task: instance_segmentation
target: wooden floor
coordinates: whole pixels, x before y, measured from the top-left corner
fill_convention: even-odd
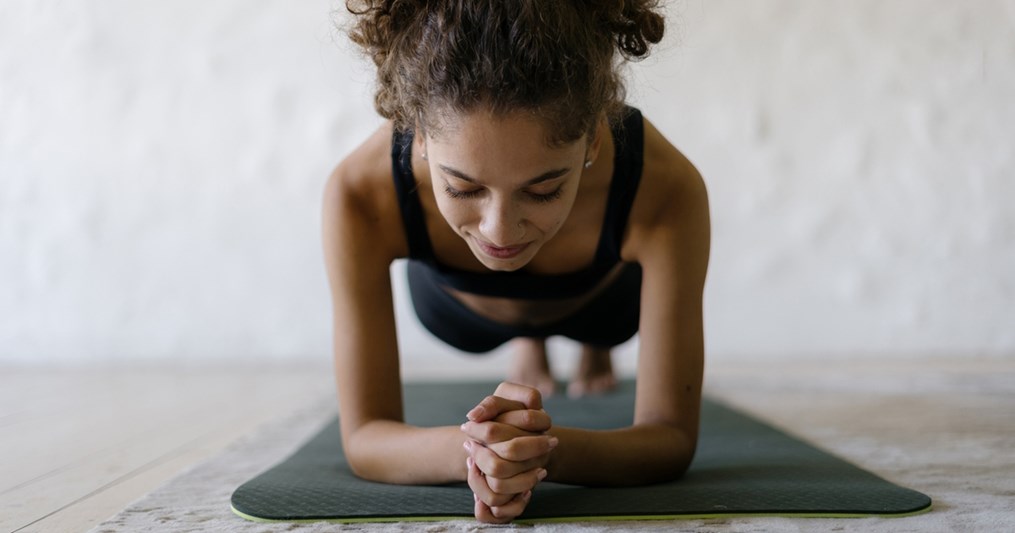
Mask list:
[[[221,450],[225,445],[264,422],[293,411],[333,389],[330,367],[294,368],[262,366],[255,369],[188,369],[144,368],[31,370],[0,368],[0,532],[85,532],[182,470]]]

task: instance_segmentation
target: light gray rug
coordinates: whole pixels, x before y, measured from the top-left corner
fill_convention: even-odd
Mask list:
[[[368,524],[266,524],[245,521],[230,512],[229,498],[235,487],[287,456],[334,414],[334,399],[328,396],[233,443],[219,455],[194,466],[93,529],[92,533],[149,531],[172,532],[214,531],[238,532],[409,531],[450,532],[513,528],[546,532],[637,531],[697,531],[742,533],[764,531],[852,531],[893,532],[1015,531],[1015,461],[1012,456],[1013,428],[1000,428],[994,439],[985,434],[972,441],[948,434],[920,435],[921,430],[938,430],[920,421],[935,418],[908,397],[906,406],[913,412],[913,426],[884,436],[851,434],[847,423],[825,437],[835,438],[832,450],[889,479],[929,494],[935,500],[935,510],[923,515],[901,518],[819,519],[754,517],[702,520],[623,522],[585,522],[515,526],[489,526],[468,520],[422,523]],[[1015,409],[1015,397],[987,394],[983,409]],[[993,468],[967,468],[962,461],[971,455],[992,457]],[[867,394],[864,407],[869,417],[877,417],[879,412]],[[884,407],[898,409],[898,395],[884,395]],[[948,438],[958,439],[959,447],[944,444]],[[775,406],[781,402],[776,398],[766,405]],[[793,402],[799,411],[809,407]],[[801,413],[802,421],[815,414]]]

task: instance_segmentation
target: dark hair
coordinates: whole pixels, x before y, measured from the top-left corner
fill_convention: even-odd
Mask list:
[[[484,106],[496,116],[519,110],[532,112],[547,124],[550,145],[572,142],[594,131],[600,116],[616,119],[624,107],[625,88],[618,67],[623,60],[638,60],[648,55],[650,44],[660,42],[665,24],[654,0],[347,0],[346,7],[356,17],[349,31],[352,41],[361,46],[377,66],[376,108],[379,114],[392,120],[398,130],[412,130],[417,122],[424,128],[437,128],[447,112],[468,112]]]

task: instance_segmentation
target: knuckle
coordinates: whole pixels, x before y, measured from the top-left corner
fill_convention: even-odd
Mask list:
[[[504,505],[490,508],[491,515],[499,520],[506,522],[513,518],[518,514],[513,508],[513,506],[508,505]]]
[[[488,478],[487,482],[489,487],[492,492],[499,494],[504,494],[506,491],[505,482],[500,479],[496,478]]]
[[[515,460],[517,456],[517,450],[518,446],[516,442],[517,438],[512,440],[500,443],[497,448],[497,455],[503,459],[508,460]]]
[[[532,388],[527,388],[523,390],[523,403],[531,408],[538,408],[541,404],[541,396],[540,392],[536,389]]]
[[[493,424],[485,423],[480,425],[479,431],[479,435],[483,442],[489,443],[494,441],[497,436],[496,428]]]
[[[507,465],[502,461],[495,461],[490,465],[489,469],[485,471],[489,479],[489,477],[502,479],[508,477],[511,473]],[[487,480],[488,484],[491,480]]]

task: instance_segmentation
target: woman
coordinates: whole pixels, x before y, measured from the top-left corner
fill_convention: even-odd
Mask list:
[[[617,70],[620,58],[639,59],[663,36],[663,20],[650,1],[453,0],[449,1],[348,1],[347,6],[356,17],[351,35],[378,67],[377,110],[389,120],[338,166],[325,187],[324,248],[334,307],[334,346],[343,446],[351,468],[362,478],[391,483],[430,484],[467,481],[475,494],[475,517],[484,522],[507,522],[522,513],[541,480],[590,485],[638,485],[680,477],[692,458],[697,438],[703,364],[702,295],[709,250],[709,216],[705,186],[695,169],[638,111],[623,105],[623,86]],[[409,281],[414,306],[424,325],[440,338],[465,351],[485,352],[513,338],[517,354],[510,377],[471,411],[462,427],[417,428],[404,424],[389,265],[398,258],[409,258]],[[543,339],[562,334],[583,343],[583,361],[569,393],[599,392],[613,386],[609,349],[637,333],[641,332],[634,422],[630,427],[601,432],[555,426],[540,402],[552,389]]]

